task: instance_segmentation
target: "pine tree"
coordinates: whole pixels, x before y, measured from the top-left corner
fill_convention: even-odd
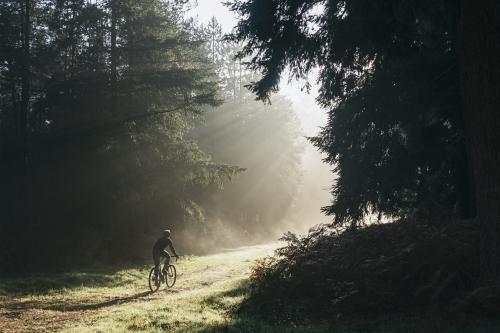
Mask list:
[[[252,57],[251,66],[263,72],[263,77],[251,87],[260,99],[266,99],[278,86],[280,74],[288,65],[296,77],[304,78],[312,67],[319,66],[321,88],[318,102],[329,111],[329,122],[320,135],[312,140],[320,149],[328,153],[327,161],[335,167],[340,177],[333,189],[333,204],[324,211],[334,215],[337,223],[350,223],[353,227],[369,210],[396,217],[417,216],[420,220],[447,217],[474,217],[475,211],[483,233],[483,274],[487,280],[498,275],[500,251],[498,244],[500,237],[500,187],[498,151],[500,119],[497,112],[499,105],[499,39],[500,5],[496,0],[479,4],[468,1],[392,1],[291,1],[235,0],[230,7],[241,16],[233,40],[247,42],[242,54]]]
[[[312,140],[327,156],[326,162],[331,163],[339,177],[332,190],[333,204],[323,210],[335,217],[335,223],[354,226],[361,222],[366,214],[375,213],[397,218],[414,216],[424,220],[444,221],[468,213],[467,166],[465,156],[455,42],[456,31],[453,7],[432,5],[445,19],[437,21],[434,13],[422,4],[395,4],[379,1],[368,4],[358,1],[326,3],[322,1],[269,3],[256,1],[235,1],[232,8],[248,19],[242,20],[233,40],[247,42],[241,54],[251,56],[251,66],[262,71],[264,77],[251,87],[260,99],[266,99],[271,91],[276,90],[281,72],[289,65],[295,78],[303,78],[312,67],[318,66],[320,87],[319,104],[329,111],[329,122],[320,135]]]
[[[204,42],[193,33],[191,24],[183,20],[182,1],[165,2],[158,0],[141,1],[121,0],[89,2],[81,0],[36,2],[19,0],[1,2],[0,103],[0,167],[2,219],[0,225],[2,253],[13,253],[1,258],[2,269],[23,268],[34,259],[30,253],[38,248],[36,261],[46,266],[68,264],[76,256],[81,263],[98,256],[105,260],[138,256],[147,250],[146,244],[158,229],[164,228],[166,223],[182,228],[192,207],[198,206],[196,192],[209,186],[220,186],[241,170],[237,167],[213,161],[188,134],[200,120],[203,107],[220,105],[217,77],[209,63],[203,48]],[[30,245],[19,247],[20,236]]]

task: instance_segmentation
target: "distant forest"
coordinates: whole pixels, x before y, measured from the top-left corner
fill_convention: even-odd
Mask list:
[[[113,262],[149,258],[152,244],[161,229],[170,228],[180,252],[199,252],[250,241],[270,239],[283,219],[283,213],[291,203],[299,182],[299,124],[286,100],[279,98],[270,106],[257,102],[244,86],[257,78],[233,56],[240,50],[239,44],[224,40],[221,28],[214,18],[206,27],[186,18],[183,1],[171,1],[8,0],[0,2],[0,273],[56,268],[99,262]]]

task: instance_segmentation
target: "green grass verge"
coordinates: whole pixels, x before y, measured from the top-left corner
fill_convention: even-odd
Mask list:
[[[277,321],[265,321],[259,315],[259,304],[249,301],[250,291],[247,278],[255,259],[270,253],[274,246],[259,246],[240,249],[202,257],[191,257],[176,264],[179,272],[177,284],[171,289],[162,289],[154,294],[148,293],[147,280],[150,264],[120,269],[102,268],[84,272],[72,272],[17,279],[0,279],[0,331],[13,332],[60,331],[68,333],[97,332],[182,332],[286,333],[322,333],[383,332],[428,333],[500,333],[500,324],[480,322],[466,326],[444,321],[439,318],[401,318],[374,322],[364,319],[343,326],[299,318]]]
[[[320,323],[304,325],[298,325],[291,323],[283,323],[275,324],[264,321],[256,317],[254,313],[238,313],[234,310],[248,297],[250,291],[246,281],[241,280],[221,284],[201,292],[186,295],[182,293],[169,297],[162,297],[143,303],[132,303],[102,312],[96,318],[86,321],[75,327],[69,328],[64,332],[78,333],[85,332],[197,332],[201,333],[218,332],[266,332],[273,333],[277,332],[312,333],[335,332],[332,328]]]

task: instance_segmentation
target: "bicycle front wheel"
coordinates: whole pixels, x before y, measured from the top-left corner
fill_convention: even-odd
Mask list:
[[[169,288],[173,287],[176,281],[176,269],[174,265],[169,265],[167,271],[165,275],[165,279],[166,283]]]
[[[161,283],[159,276],[156,274],[155,273],[155,267],[153,267],[150,272],[149,275],[149,287],[152,292],[156,292],[159,288]]]

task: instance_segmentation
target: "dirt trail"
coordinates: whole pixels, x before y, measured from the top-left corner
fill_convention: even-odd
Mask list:
[[[178,278],[175,286],[171,289],[161,289],[155,293],[149,292],[147,285],[147,274],[140,275],[132,286],[101,287],[87,287],[78,292],[74,291],[62,292],[45,295],[26,295],[19,297],[6,297],[0,298],[0,333],[23,332],[55,332],[83,319],[98,315],[100,311],[134,302],[146,302],[163,298],[173,300],[204,292],[218,284],[228,282],[246,277],[254,260],[270,254],[277,245],[269,244],[231,249],[217,254],[191,258],[177,263],[178,271]]]

